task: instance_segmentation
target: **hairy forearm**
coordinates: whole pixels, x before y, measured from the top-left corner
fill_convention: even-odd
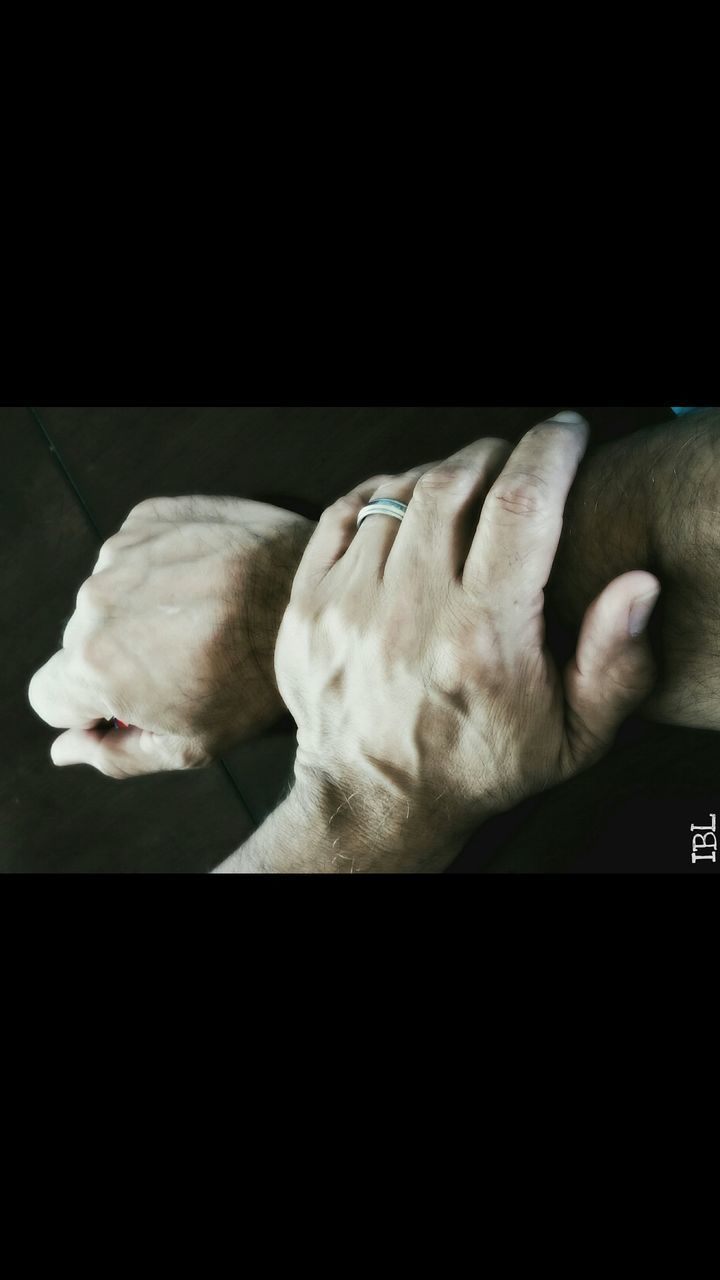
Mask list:
[[[309,820],[299,813],[295,799],[292,793],[270,814],[244,845],[215,869],[215,874],[316,873],[334,873],[344,868],[328,843],[322,823]]]
[[[653,629],[659,672],[658,687],[643,709],[651,718],[689,727],[720,728],[720,411],[710,410],[620,439],[587,455],[567,503],[563,535],[548,591],[549,600],[566,623],[577,625],[590,602],[611,578],[637,567],[657,574],[664,588]]]
[[[215,870],[215,874],[307,874],[437,872],[444,870],[461,851],[466,837],[449,835],[442,822],[429,822],[424,815],[418,822],[398,799],[358,792],[347,795],[334,786],[314,785],[310,787],[296,784],[291,793],[240,848]]]
[[[566,624],[578,626],[588,606],[604,586],[616,576],[633,569],[652,569],[656,560],[655,541],[648,498],[648,466],[646,433],[639,433],[590,451],[583,462],[566,504],[562,536],[547,592],[549,602]]]

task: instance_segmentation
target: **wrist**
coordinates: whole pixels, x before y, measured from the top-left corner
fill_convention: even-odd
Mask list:
[[[265,820],[244,845],[215,869],[215,873],[228,874],[285,874],[333,872],[335,868],[326,856],[324,833],[318,817],[299,806],[293,790]]]
[[[467,835],[452,837],[442,823],[434,824],[435,836],[431,835],[426,821],[417,824],[406,804],[401,815],[396,797],[338,784],[326,776],[301,772],[290,794],[241,848],[216,869],[216,873],[263,874],[409,873],[444,871],[461,851]]]
[[[338,849],[339,839],[333,832],[329,796],[324,801],[318,793],[304,795],[295,787],[241,848],[216,869],[216,873],[263,874],[332,874],[342,871],[357,871],[361,851],[359,843],[353,843],[353,853],[349,852],[351,843],[346,837],[343,843],[344,854]]]
[[[268,711],[267,722],[284,714],[285,706],[277,686],[274,663],[275,646],[282,619],[289,602],[294,578],[310,538],[316,526],[312,521],[293,513],[283,513],[284,518],[278,525],[272,537],[263,529],[263,543],[253,563],[251,572],[244,575],[238,585],[245,597],[246,605],[245,610],[247,642],[260,680],[264,688]]]
[[[400,786],[385,786],[373,776],[339,778],[326,772],[304,767],[298,758],[295,771],[295,785],[292,795],[295,818],[302,830],[313,832],[319,856],[329,858],[332,871],[376,873],[431,872],[444,870],[460,852],[470,832],[459,833],[442,801],[433,805]]]

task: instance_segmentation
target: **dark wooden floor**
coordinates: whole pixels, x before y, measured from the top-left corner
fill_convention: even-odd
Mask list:
[[[282,505],[319,509],[362,478],[444,456],[481,435],[503,435],[510,439],[560,406],[509,409],[68,408],[0,409],[0,490],[2,675],[0,692],[5,742],[0,780],[0,871],[205,872],[236,848],[274,803],[290,775],[294,743],[288,730],[239,747],[209,770],[116,783],[85,767],[55,770],[48,756],[54,732],[33,715],[25,695],[32,673],[55,651],[81,581],[92,571],[99,546],[143,497],[189,493],[232,494],[267,499]],[[593,772],[485,827],[453,870],[687,871],[686,842],[694,801],[720,771],[719,736],[639,726],[629,731],[612,758]],[[592,409],[580,407],[592,421],[597,437],[610,438],[669,418],[668,408]],[[630,821],[639,820],[649,838],[621,857],[619,839]]]

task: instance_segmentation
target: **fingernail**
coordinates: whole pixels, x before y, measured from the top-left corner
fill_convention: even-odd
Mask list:
[[[553,416],[552,421],[571,424],[582,424],[586,422],[582,415],[574,411],[563,411]]]
[[[649,594],[636,599],[630,609],[628,623],[629,635],[635,639],[641,636],[647,627],[656,604],[660,595],[659,589]]]

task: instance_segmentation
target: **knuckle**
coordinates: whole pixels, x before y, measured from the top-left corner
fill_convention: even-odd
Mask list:
[[[128,536],[119,531],[107,538],[100,551],[105,557],[114,556],[128,546]]]
[[[536,424],[525,433],[524,440],[544,442],[549,442],[555,439],[567,438],[567,428],[556,422],[552,419],[548,419],[544,421]]]
[[[186,517],[188,513],[182,505],[181,500],[176,498],[147,498],[133,506],[118,532],[122,532],[137,522],[159,522]]]
[[[38,714],[40,714],[39,708],[41,704],[40,702],[42,690],[41,677],[41,672],[36,672],[33,676],[28,686],[27,693],[28,700],[33,710]]]
[[[390,473],[385,473],[372,477],[367,484],[366,491],[372,489],[372,497],[390,496],[383,491],[388,489],[393,485],[397,485],[398,481],[398,477]]]
[[[75,611],[68,620],[62,633],[61,642],[62,648],[70,650],[74,648],[78,639],[87,629],[88,625],[88,621],[83,614]]]
[[[118,581],[117,570],[111,566],[106,565],[96,567],[92,575],[83,585],[81,589],[83,611],[96,615],[102,615],[113,601],[117,590]]]
[[[493,489],[491,496],[500,511],[507,514],[531,517],[542,517],[550,514],[547,482],[542,476],[532,472],[522,472],[503,476]]]
[[[332,521],[349,519],[357,514],[359,508],[362,500],[359,495],[354,492],[343,495],[324,511],[320,519],[324,518],[326,523]]]
[[[149,498],[141,501],[134,506],[129,513],[128,518],[145,517],[151,517],[156,515],[158,507],[158,503],[156,499]]]
[[[87,671],[94,673],[102,671],[106,664],[106,648],[99,635],[94,632],[80,637],[75,648],[75,659],[78,666]]]
[[[534,426],[527,434],[531,438],[537,441],[542,445],[567,447],[576,434],[579,422],[562,421],[554,417]]]
[[[427,471],[419,477],[415,486],[414,497],[419,497],[421,501],[429,500],[433,502],[460,491],[464,492],[468,484],[474,477],[470,469],[461,465],[447,465]]]
[[[387,474],[377,478],[377,486],[372,496],[408,500],[420,478],[424,473],[424,468],[418,467],[404,472]]]
[[[499,437],[486,436],[481,438],[469,445],[458,451],[448,459],[448,464],[468,466],[476,471],[480,469],[485,470],[489,463],[493,463],[502,455],[506,461],[512,451],[512,446],[509,441]]]
[[[79,610],[93,612],[99,609],[101,597],[102,589],[99,583],[97,574],[94,574],[81,584],[76,597],[76,608]]]

